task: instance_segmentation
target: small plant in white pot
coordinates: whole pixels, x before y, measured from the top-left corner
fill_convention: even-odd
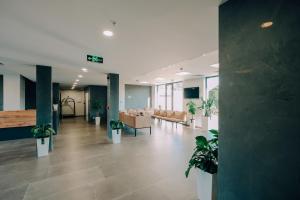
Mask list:
[[[205,101],[202,97],[201,100],[202,102],[200,107],[198,108],[203,111],[202,120],[202,128],[207,131],[209,129],[215,128],[217,127],[212,127],[211,122],[210,124],[210,120],[212,116],[212,115],[216,113],[216,103],[214,98],[209,98],[206,100]]]
[[[199,169],[197,172],[197,195],[200,200],[213,200],[217,199],[216,196],[216,183],[217,181],[216,174],[218,170],[218,140],[219,132],[216,130],[209,130],[211,135],[212,139],[208,140],[203,136],[198,136],[194,139],[196,139],[196,147],[194,152],[191,158],[187,169],[184,175],[188,178],[190,171],[193,167]]]
[[[99,101],[98,99],[98,101],[94,101],[92,105],[92,106],[96,113],[95,120],[95,125],[99,126],[101,122],[101,118],[100,115],[101,117],[102,102],[103,101]]]
[[[122,130],[124,127],[124,123],[120,121],[111,120],[110,123],[110,124],[112,131],[112,138],[113,144],[117,144],[121,142],[121,134]]]
[[[196,103],[195,103],[192,101],[189,102],[185,105],[188,107],[188,111],[191,115],[192,116],[191,121],[191,126],[194,130],[195,128],[195,122],[194,115],[196,114],[197,108]]]
[[[37,138],[36,139],[37,155],[37,157],[40,157],[48,155],[49,151],[50,142],[50,138],[55,132],[52,128],[50,124],[41,124],[43,125],[38,125],[32,128],[31,133],[32,131],[33,137]]]

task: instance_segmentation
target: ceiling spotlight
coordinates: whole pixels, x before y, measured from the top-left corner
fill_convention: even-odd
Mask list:
[[[103,30],[103,35],[109,37],[111,37],[115,34],[113,32],[109,30],[105,30],[104,32]]]
[[[190,75],[191,73],[183,70],[183,68],[182,68],[180,68],[180,71],[175,74],[181,76]]]
[[[84,72],[88,72],[88,69],[86,68],[82,68],[80,69]]]
[[[161,77],[158,77],[154,79],[157,81],[163,81],[165,79]]]
[[[78,74],[78,78],[82,78],[84,77],[80,74],[79,76]]]
[[[272,21],[268,21],[263,23],[262,23],[260,27],[264,29],[267,28],[271,27],[273,24],[273,22]]]
[[[79,79],[74,80],[77,82],[79,82]]]
[[[214,64],[210,65],[210,66],[215,68],[219,68],[219,63]]]

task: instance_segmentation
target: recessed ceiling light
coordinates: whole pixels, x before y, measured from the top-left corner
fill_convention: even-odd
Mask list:
[[[176,75],[183,76],[192,74],[190,72],[182,71],[178,72],[177,71]]]
[[[210,66],[215,68],[219,68],[219,63],[214,64],[210,65]]]
[[[272,26],[273,24],[273,22],[271,21],[267,21],[261,24],[261,28],[264,28],[262,29],[267,28],[268,28]]]
[[[84,77],[80,74],[79,76],[78,74],[78,78],[82,78]]]
[[[144,81],[139,82],[142,84],[148,84],[150,82]]]
[[[157,77],[157,78],[154,79],[158,81],[163,81],[165,79],[161,77]]]
[[[104,32],[103,30],[103,35],[104,35],[108,37],[111,37],[115,34],[113,32],[109,30],[105,30]]]
[[[84,72],[88,72],[88,69],[86,68],[82,68],[80,69]]]
[[[74,80],[77,82],[79,82],[79,79]]]

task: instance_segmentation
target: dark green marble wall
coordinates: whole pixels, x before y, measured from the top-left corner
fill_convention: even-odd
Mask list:
[[[112,137],[112,133],[109,122],[112,120],[119,120],[119,74],[108,74],[107,77],[108,84],[107,85],[107,102],[108,106],[107,115],[107,133],[109,138],[111,139]]]
[[[0,111],[3,111],[3,75],[0,75]]]
[[[218,200],[267,200],[300,199],[300,137],[299,133],[300,127],[300,59],[299,55],[300,49],[300,1],[287,0],[283,1],[237,0],[231,0],[220,6],[219,12],[219,42],[220,76],[220,99],[219,103],[220,109],[220,139],[218,183],[219,193]],[[266,21],[273,21],[273,26],[267,29],[261,29],[260,25]]]
[[[53,119],[52,117],[53,125],[53,129],[54,129],[56,133],[58,133],[60,122],[59,118],[60,114],[60,84],[58,83],[53,83],[52,87],[53,93],[53,104],[57,104],[58,106],[58,110],[56,111],[53,110]]]
[[[36,83],[26,78],[25,79],[25,109],[36,109]]]
[[[36,98],[37,118],[37,123],[38,125],[51,123],[52,125],[52,68],[47,66],[36,66]]]
[[[106,107],[107,105],[107,86],[95,86],[91,85],[87,88],[89,95],[89,114],[88,112],[89,117],[89,121],[94,121],[95,116],[97,115],[97,111],[94,107],[93,105],[96,101],[98,102],[99,100],[102,104],[102,107],[100,113],[101,120],[101,124],[104,123],[106,123],[107,113]]]

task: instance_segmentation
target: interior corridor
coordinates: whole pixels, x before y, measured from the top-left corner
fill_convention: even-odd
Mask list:
[[[138,200],[156,199],[185,200],[196,199],[195,181],[192,175],[187,180],[184,175],[187,162],[192,152],[194,137],[200,132],[180,125],[177,129],[168,122],[159,123],[153,121],[153,131],[151,137],[147,129],[138,132],[137,138],[133,136],[133,130],[128,130],[123,136],[121,145],[110,145],[106,138],[106,130],[102,127],[97,127],[93,124],[86,123],[83,118],[69,118],[62,121],[60,133],[55,138],[54,152],[50,153],[48,157],[36,159],[35,139],[26,139],[14,141],[6,141],[0,142],[0,192],[0,199],[22,199],[26,200],[33,199],[102,199]]]

